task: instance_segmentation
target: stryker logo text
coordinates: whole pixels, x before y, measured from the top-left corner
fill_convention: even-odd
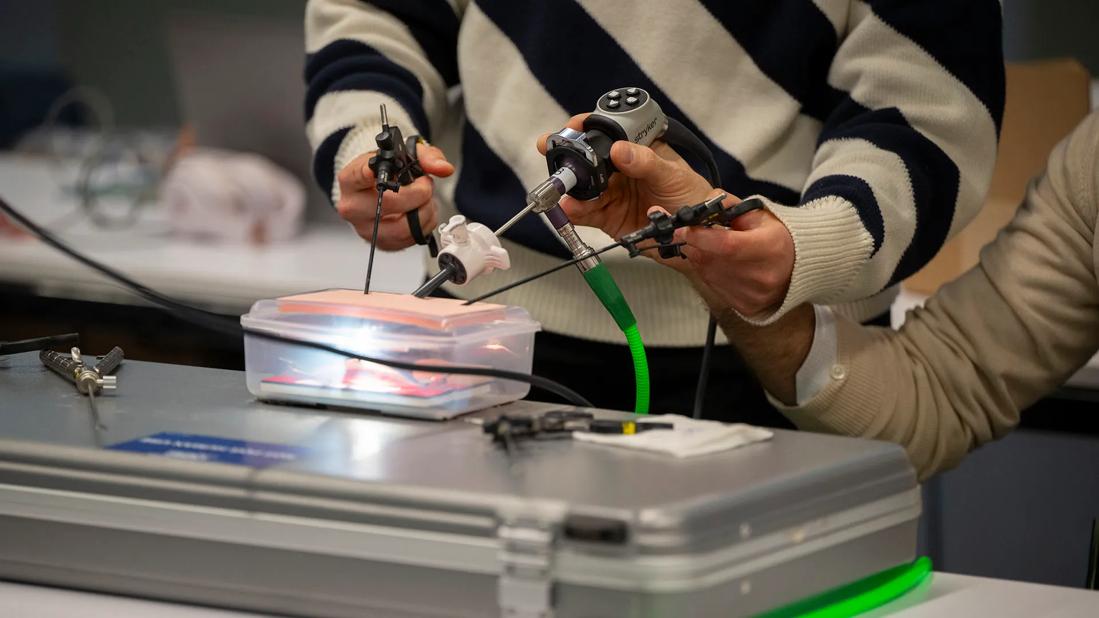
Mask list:
[[[642,139],[646,137],[651,130],[655,127],[658,119],[657,117],[653,117],[649,124],[647,125],[641,130],[636,134],[633,140],[636,143],[640,143]]]

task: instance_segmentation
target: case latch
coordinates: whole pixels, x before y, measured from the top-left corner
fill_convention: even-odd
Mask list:
[[[498,537],[501,542],[500,556],[501,572],[498,584],[498,601],[502,616],[509,618],[553,618],[553,566],[555,531],[551,526],[543,522],[527,520],[505,521],[498,527]]]

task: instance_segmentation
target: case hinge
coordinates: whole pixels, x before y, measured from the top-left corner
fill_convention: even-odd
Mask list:
[[[498,529],[498,537],[501,542],[499,558],[501,565],[501,573],[498,584],[498,600],[502,616],[509,618],[553,618],[553,567],[555,532],[552,527],[542,522],[528,521],[503,522]]]

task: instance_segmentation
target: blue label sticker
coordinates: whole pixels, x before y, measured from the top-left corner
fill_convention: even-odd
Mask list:
[[[206,461],[248,466],[256,468],[293,462],[305,456],[309,450],[304,448],[285,445],[199,435],[164,432],[113,445],[107,448],[115,450],[158,455],[195,461]]]

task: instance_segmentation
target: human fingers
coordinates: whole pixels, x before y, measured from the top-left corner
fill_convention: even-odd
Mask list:
[[[572,116],[566,124],[564,128],[569,128],[578,131],[582,130],[584,121],[591,113],[584,113]],[[551,133],[543,133],[536,139],[536,147],[540,154],[545,155],[547,151],[547,140]]]
[[[447,177],[453,174],[455,170],[454,165],[449,162],[441,149],[435,146],[425,143],[421,143],[417,145],[417,157],[423,170],[428,174],[439,177]]]

